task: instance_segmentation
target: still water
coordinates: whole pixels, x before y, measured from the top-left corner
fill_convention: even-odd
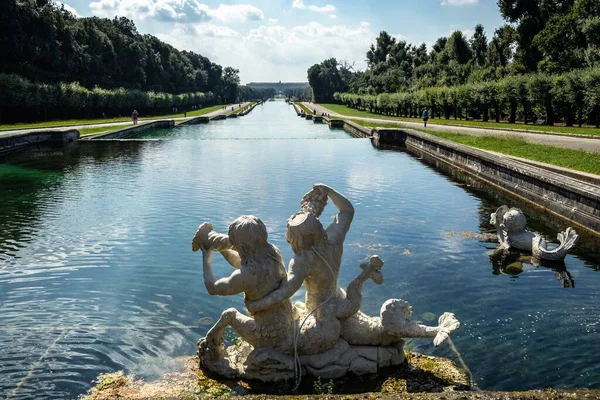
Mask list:
[[[0,395],[13,398],[73,398],[85,392],[99,373],[123,370],[151,380],[171,368],[173,358],[194,354],[196,342],[227,307],[243,308],[242,296],[212,297],[207,294],[202,281],[201,254],[191,252],[191,239],[199,223],[210,220],[218,231],[225,232],[230,221],[242,214],[256,214],[267,224],[270,237],[289,261],[292,253],[284,238],[285,219],[298,210],[301,197],[315,182],[325,182],[343,193],[355,204],[356,216],[347,238],[340,280],[344,287],[359,271],[358,264],[373,253],[385,259],[383,286],[365,285],[364,311],[377,314],[383,301],[391,297],[407,299],[413,306],[413,318],[433,325],[443,311],[455,312],[462,325],[453,338],[458,354],[445,345],[437,349],[426,339],[413,340],[413,350],[457,359],[459,353],[480,389],[501,390],[553,387],[600,387],[599,343],[600,283],[597,246],[584,238],[573,255],[566,257],[566,271],[524,264],[524,271],[516,276],[501,273],[488,259],[495,245],[477,234],[490,232],[489,213],[508,200],[470,185],[468,181],[439,171],[405,152],[375,150],[368,140],[351,138],[345,132],[298,118],[291,107],[282,102],[268,102],[242,118],[150,133],[144,137],[165,140],[79,143],[67,149],[26,152],[0,161]],[[527,216],[535,229],[555,237],[555,232],[530,211]],[[232,271],[219,256],[214,258],[215,274],[223,277]],[[325,221],[336,212],[330,204],[322,217]]]

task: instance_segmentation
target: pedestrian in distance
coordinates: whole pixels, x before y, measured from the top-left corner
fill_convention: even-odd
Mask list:
[[[132,114],[133,125],[137,125],[138,121],[138,116],[139,114],[137,110],[134,110]]]
[[[423,110],[422,116],[424,123],[424,127],[428,126],[427,125],[427,122],[429,118],[429,111],[427,107]]]

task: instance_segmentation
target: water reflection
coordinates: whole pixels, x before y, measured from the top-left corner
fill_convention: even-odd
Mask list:
[[[515,277],[527,270],[529,266],[535,268],[542,267],[551,269],[556,277],[560,282],[563,288],[575,288],[575,282],[568,270],[564,261],[554,261],[540,260],[530,255],[524,254],[518,251],[504,249],[500,248],[493,251],[489,257],[494,275],[506,274]]]
[[[293,254],[284,239],[287,217],[298,208],[298,199],[318,180],[340,189],[355,205],[356,217],[345,246],[340,281],[343,287],[355,276],[355,266],[375,252],[387,262],[386,282],[379,288],[366,287],[362,310],[376,315],[383,301],[395,296],[413,303],[415,315],[435,319],[444,311],[454,311],[463,324],[452,339],[482,389],[519,389],[555,386],[600,388],[600,364],[595,362],[600,315],[597,298],[600,284],[598,243],[583,234],[573,254],[567,256],[568,273],[578,284],[571,290],[560,290],[550,269],[525,266],[518,279],[499,279],[490,273],[489,255],[494,248],[489,216],[501,203],[519,207],[526,213],[531,229],[553,237],[559,229],[535,209],[498,193],[456,171],[442,169],[403,152],[374,150],[367,139],[343,139],[344,133],[296,117],[290,106],[269,103],[243,118],[174,131],[174,136],[162,141],[81,143],[71,149],[24,153],[0,162],[0,255],[11,261],[0,265],[0,393],[16,393],[15,398],[75,398],[86,390],[99,373],[125,370],[150,379],[168,368],[168,360],[195,353],[195,344],[225,307],[244,308],[242,296],[225,299],[208,296],[203,288],[201,263],[190,249],[190,240],[200,220],[214,221],[216,229],[226,229],[230,221],[242,214],[256,214],[267,224],[269,236],[288,261]],[[427,341],[414,341],[415,351],[454,358],[448,347],[435,348]],[[230,270],[228,266],[215,263],[216,274]],[[250,140],[223,140],[239,137]]]

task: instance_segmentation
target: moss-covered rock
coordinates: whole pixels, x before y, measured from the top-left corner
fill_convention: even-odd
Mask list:
[[[448,359],[412,353],[409,356],[410,362],[399,368],[391,368],[381,371],[377,375],[354,376],[333,380],[322,380],[305,377],[298,393],[292,394],[293,382],[270,383],[218,380],[207,375],[198,368],[198,359],[194,357],[175,360],[177,367],[157,381],[147,382],[126,376],[121,372],[101,375],[84,400],[124,398],[131,399],[196,399],[227,398],[245,400],[259,400],[277,398],[285,400],[312,399],[377,399],[381,400],[404,399],[426,400],[435,399],[458,400],[468,399],[489,400],[502,399],[545,400],[561,398],[568,399],[600,399],[600,390],[538,390],[523,392],[498,392],[470,391],[468,375]]]
[[[166,373],[159,381],[147,382],[126,376],[121,372],[101,375],[97,381],[97,385],[91,389],[85,399],[92,400],[120,397],[137,399],[146,398],[175,398],[220,397],[242,395],[287,395],[293,392],[294,382],[266,383],[251,381],[232,381],[217,379],[206,374],[198,368],[198,358],[191,358],[175,360],[176,366],[173,371]],[[399,368],[388,368],[375,375],[349,376],[343,378],[323,381],[310,377],[304,377],[298,392],[306,395],[375,393],[394,393],[426,391],[431,392],[443,392],[455,390],[469,390],[469,381],[467,375],[450,360],[412,353],[410,366],[408,362]]]

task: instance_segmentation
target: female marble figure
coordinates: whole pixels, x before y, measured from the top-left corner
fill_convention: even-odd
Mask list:
[[[205,223],[200,226],[193,240],[193,251],[201,249],[203,253],[203,269],[205,286],[210,295],[231,295],[243,292],[247,301],[260,299],[280,286],[286,276],[285,265],[279,249],[267,241],[267,231],[261,220],[254,216],[240,216],[229,227],[228,235],[217,234],[210,223]],[[227,326],[231,326],[246,341],[255,347],[270,346],[283,353],[291,353],[291,340],[294,324],[291,303],[288,299],[270,307],[245,316],[233,308],[224,311],[218,321],[208,332],[205,341],[206,347],[218,351],[222,348],[222,332]],[[236,270],[227,278],[215,279],[212,270],[211,251],[220,251],[226,259]]]
[[[282,301],[291,297],[304,283],[306,290],[305,304],[295,303],[295,315],[301,322],[298,350],[301,354],[316,354],[332,348],[339,339],[341,325],[337,315],[337,302],[332,300],[345,298],[345,293],[338,285],[338,277],[341,265],[344,241],[354,216],[354,208],[348,199],[333,189],[323,184],[316,184],[307,196],[316,193],[325,198],[329,198],[339,211],[334,220],[326,230],[317,217],[307,209],[292,215],[287,222],[286,239],[294,251],[294,258],[290,261],[287,276],[278,289],[259,300],[245,302],[248,310],[252,312],[263,311]]]

